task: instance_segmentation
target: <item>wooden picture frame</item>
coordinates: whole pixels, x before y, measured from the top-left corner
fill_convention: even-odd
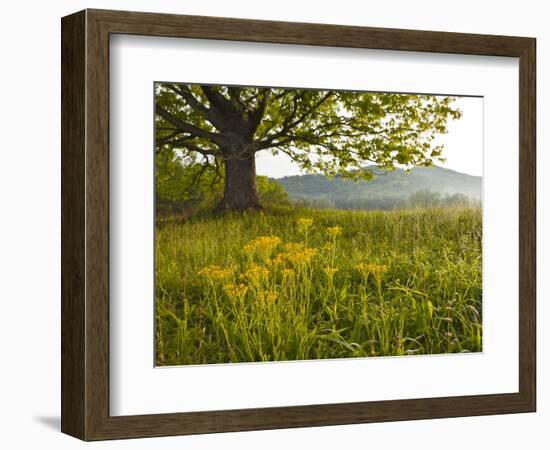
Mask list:
[[[114,439],[315,426],[526,412],[536,411],[536,334],[535,330],[536,270],[536,220],[535,39],[528,38],[344,26],[99,10],[86,10],[62,18],[62,388],[61,431],[84,440]],[[364,402],[128,416],[109,416],[109,35],[118,33],[139,35],[375,49],[513,57],[519,58],[520,99],[519,180],[519,392],[514,393]]]

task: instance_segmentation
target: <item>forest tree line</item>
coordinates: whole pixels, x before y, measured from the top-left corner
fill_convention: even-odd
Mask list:
[[[482,204],[479,199],[469,197],[461,193],[447,194],[428,189],[415,190],[407,196],[375,193],[366,193],[360,198],[349,195],[336,196],[331,198],[300,196],[290,196],[278,181],[264,176],[256,176],[259,199],[265,207],[284,206],[292,206],[318,209],[385,210],[427,208],[478,207]],[[156,211],[159,216],[176,215],[190,215],[200,211],[209,211],[222,199],[224,185],[223,174],[217,175],[213,172],[201,173],[203,166],[196,164],[183,164],[175,152],[157,153],[155,167],[156,177]]]

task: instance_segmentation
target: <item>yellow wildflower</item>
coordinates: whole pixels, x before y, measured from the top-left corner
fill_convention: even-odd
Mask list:
[[[298,253],[302,251],[306,248],[304,244],[300,243],[288,243],[284,245],[285,250],[289,253]]]
[[[281,242],[281,238],[271,235],[273,236],[261,236],[251,241],[243,247],[243,253],[244,253],[250,256],[258,255],[261,259],[266,260],[268,259],[277,245]]]
[[[266,280],[269,275],[269,270],[265,267],[255,264],[254,264],[245,272],[240,276],[243,278],[248,280],[253,283],[257,283]]]
[[[316,252],[316,250],[307,247],[301,243],[288,243],[284,245],[285,252],[282,252],[276,255],[271,262],[272,265],[279,266],[284,265],[287,261],[291,264],[296,265],[302,264],[309,261]]]
[[[270,262],[271,265],[278,266],[282,265],[285,263],[288,253],[286,253],[282,252],[282,253],[277,254]]]
[[[295,274],[294,270],[290,269],[283,269],[281,272],[283,279],[288,279],[293,278]]]
[[[307,247],[303,244],[299,243],[286,243],[285,246],[286,254],[284,254],[284,258],[289,262],[294,265],[303,265],[310,262],[311,258],[317,253],[317,249]]]
[[[328,236],[333,239],[340,235],[342,232],[342,227],[338,226],[333,226],[335,227],[328,227],[326,230]]]
[[[237,284],[233,283],[229,283],[229,284],[224,285],[224,290],[228,297],[233,298],[243,298],[246,294],[248,290],[248,288],[245,284],[241,283]]]
[[[338,269],[333,267],[326,267],[323,269],[328,278],[328,279],[332,281],[333,278]]]
[[[313,219],[311,218],[301,218],[297,220],[297,222],[298,230],[303,233],[307,233],[307,232],[313,225]]]
[[[296,266],[302,266],[310,262],[313,257],[317,252],[317,250],[313,248],[305,247],[300,251],[289,253],[286,258],[290,263]]]
[[[218,265],[211,265],[206,267],[205,267],[198,272],[198,275],[202,276],[212,281],[222,281],[227,279],[231,277],[233,272],[231,268],[216,266]]]
[[[275,291],[263,291],[263,290],[259,292],[258,293],[256,297],[261,303],[267,304],[272,303],[276,301],[278,297],[278,293]]]
[[[370,273],[376,277],[376,278],[380,278],[388,269],[387,265],[374,264],[364,263],[364,262],[356,265],[355,267],[366,279]]]

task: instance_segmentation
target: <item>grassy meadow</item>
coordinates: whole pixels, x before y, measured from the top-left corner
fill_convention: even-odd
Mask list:
[[[259,212],[158,220],[156,228],[156,365],[173,365],[429,354],[482,351],[482,316],[481,208],[420,209],[382,212],[278,208]]]

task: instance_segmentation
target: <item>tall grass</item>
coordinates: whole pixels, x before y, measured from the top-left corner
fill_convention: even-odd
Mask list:
[[[254,361],[272,361],[481,351],[481,211],[477,209],[442,209],[383,212],[359,212],[328,210],[298,210],[289,208],[262,212],[193,218],[186,221],[165,221],[157,223],[156,238],[156,364],[175,365]]]

